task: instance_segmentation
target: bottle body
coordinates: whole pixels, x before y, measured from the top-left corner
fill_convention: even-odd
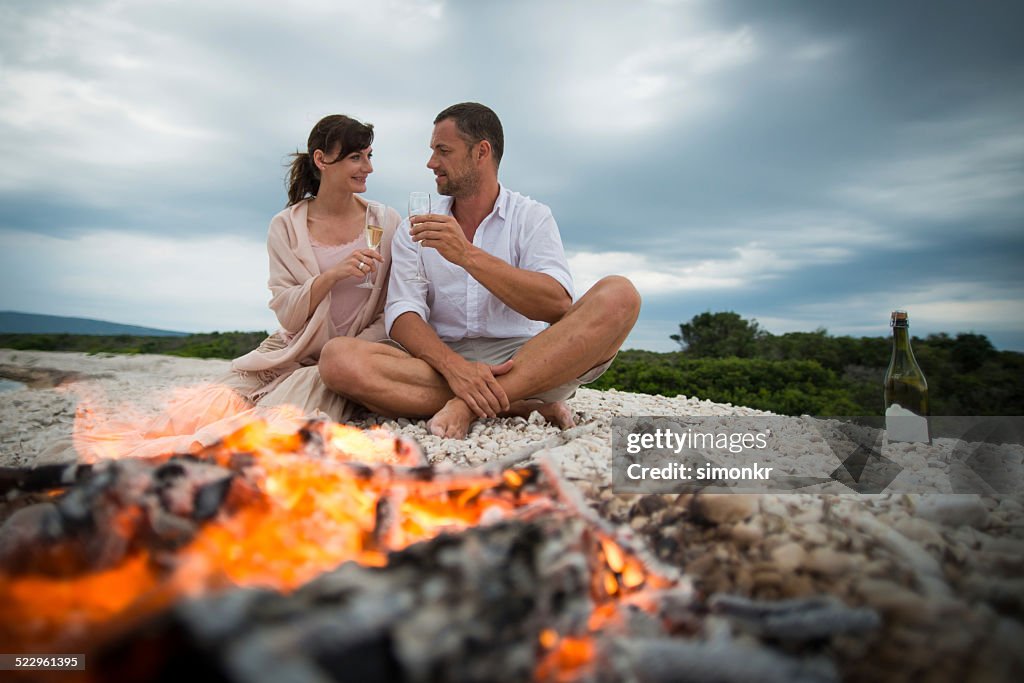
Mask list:
[[[927,422],[929,410],[927,382],[923,372],[917,362],[911,347],[908,316],[905,311],[894,311],[892,315],[893,345],[890,363],[886,372],[884,386],[884,400],[887,430],[890,441],[929,441]]]

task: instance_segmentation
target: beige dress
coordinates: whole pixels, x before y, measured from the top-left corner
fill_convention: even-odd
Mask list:
[[[333,337],[343,335],[378,342],[387,337],[383,316],[391,258],[391,243],[401,218],[395,210],[387,209],[381,252],[384,262],[376,271],[374,281],[377,285],[347,330],[336,330],[331,319],[331,293],[327,295],[307,320],[313,278],[320,274],[306,222],[308,201],[304,200],[282,211],[272,220],[268,236],[270,263],[269,285],[272,295],[269,307],[275,312],[282,329],[268,337],[257,349],[233,361],[233,375],[221,379],[222,383],[236,390],[251,403],[262,406],[293,405],[308,414],[323,413],[336,421],[348,420],[355,406],[326,388],[319,375],[317,364],[322,347]]]

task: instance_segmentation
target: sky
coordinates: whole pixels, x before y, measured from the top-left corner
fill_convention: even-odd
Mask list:
[[[0,309],[84,317],[183,331],[275,329],[267,287],[266,231],[271,217],[285,206],[285,166],[319,117],[346,113],[375,125],[375,167],[366,196],[404,211],[409,191],[435,189],[426,163],[433,117],[451,103],[477,100],[495,109],[504,125],[506,144],[499,177],[504,185],[552,207],[580,293],[606,274],[630,277],[643,295],[642,315],[624,347],[675,351],[678,326],[703,311],[734,311],[776,334],[825,328],[832,334],[887,336],[890,310],[908,309],[913,334],[976,332],[1003,349],[1024,350],[1024,40],[1024,5],[1018,2],[676,0],[614,2],[390,0],[275,2],[184,0],[37,0],[0,4]]]

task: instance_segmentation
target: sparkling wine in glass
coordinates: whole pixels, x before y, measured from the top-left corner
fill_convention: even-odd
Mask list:
[[[369,202],[367,205],[365,229],[364,234],[368,249],[379,250],[384,231],[382,227],[384,220],[384,209],[383,205],[375,202]],[[364,282],[357,285],[355,287],[369,289],[379,289],[379,287],[372,282],[371,273],[368,271]]]
[[[431,213],[431,198],[429,193],[425,192],[411,192],[409,199],[409,208],[410,228],[411,226],[411,217],[418,215],[422,215]],[[424,270],[421,243],[416,242],[417,262],[417,271],[415,276],[406,278],[405,281],[412,282],[429,283]]]

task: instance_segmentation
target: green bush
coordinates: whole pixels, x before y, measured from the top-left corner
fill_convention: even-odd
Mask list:
[[[682,393],[707,399],[737,403],[787,414],[850,415],[879,415],[883,409],[883,379],[892,349],[890,337],[832,337],[824,329],[773,335],[732,312],[705,312],[680,325],[680,334],[669,336],[685,350],[678,353],[624,352],[597,386],[668,395]],[[1024,370],[1024,353],[996,350],[984,335],[963,332],[952,336],[944,333],[911,340],[915,354],[928,382],[932,415],[1024,415],[1024,391],[1019,380]],[[636,365],[660,368],[655,373]]]
[[[708,358],[690,359],[680,352],[660,354],[643,351],[623,351],[602,378],[589,386],[598,389],[611,389],[669,396],[685,395],[722,403],[731,403],[784,414],[843,415],[864,414],[863,409],[846,394],[841,379],[831,370],[812,360],[794,360],[776,361],[761,359],[729,358],[720,359]]]
[[[265,332],[216,332],[173,337],[163,336],[134,336],[121,334],[113,336],[57,334],[12,334],[0,335],[0,348],[25,350],[62,351],[87,353],[158,354],[191,357],[233,359],[257,347],[267,336]]]

